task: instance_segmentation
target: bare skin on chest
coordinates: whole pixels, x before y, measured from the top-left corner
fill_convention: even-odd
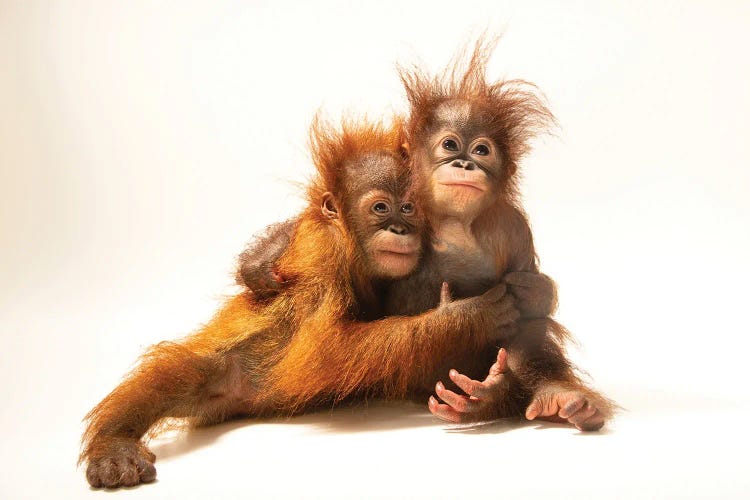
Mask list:
[[[498,282],[500,277],[494,265],[493,255],[479,244],[468,226],[457,219],[444,220],[437,226],[432,243],[432,247],[442,279],[449,284],[452,294],[457,297],[473,296],[481,293]]]

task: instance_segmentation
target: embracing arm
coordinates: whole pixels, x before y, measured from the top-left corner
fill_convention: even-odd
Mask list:
[[[436,369],[445,358],[460,352],[475,352],[490,343],[504,340],[510,330],[503,327],[519,316],[513,307],[513,299],[506,294],[506,286],[500,284],[479,297],[472,297],[451,302],[448,293],[447,284],[443,284],[440,306],[417,316],[402,316],[390,317],[371,323],[350,323],[344,327],[341,347],[350,353],[342,357],[340,348],[331,354],[340,358],[345,378],[342,382],[345,390],[360,386],[369,387],[382,385],[386,397],[403,397],[409,389],[430,383]]]
[[[281,396],[294,401],[293,406],[299,406],[319,396],[327,396],[339,400],[357,392],[371,389],[393,398],[402,397],[417,385],[422,386],[433,373],[440,360],[459,351],[470,352],[500,338],[506,330],[499,327],[517,318],[504,284],[500,284],[481,296],[450,302],[445,284],[440,307],[419,315],[408,317],[388,317],[374,322],[355,322],[341,319],[325,326],[313,316],[307,324],[303,324],[282,360],[274,369],[275,391]]]
[[[505,229],[515,237],[510,239],[512,247],[510,250],[508,271],[501,280],[508,285],[508,289],[515,298],[515,305],[524,319],[541,318],[551,316],[557,308],[557,287],[554,281],[548,276],[539,272],[538,259],[534,248],[533,237],[526,215],[520,210],[514,207],[508,219],[510,227]]]

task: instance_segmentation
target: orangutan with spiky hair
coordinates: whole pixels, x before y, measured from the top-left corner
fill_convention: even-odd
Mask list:
[[[443,361],[448,371],[453,388],[438,382],[434,389],[443,403],[431,396],[428,407],[436,416],[456,423],[523,414],[529,419],[540,417],[569,422],[582,430],[598,430],[612,414],[612,402],[584,385],[565,356],[564,345],[569,333],[548,317],[556,307],[555,283],[539,273],[529,222],[520,204],[517,185],[519,160],[530,150],[529,141],[555,122],[535,86],[520,80],[502,80],[489,84],[485,78],[487,62],[495,43],[479,40],[466,63],[460,56],[442,75],[432,77],[416,68],[399,70],[411,108],[406,128],[406,139],[420,200],[424,206],[432,237],[419,270],[408,278],[394,283],[389,291],[386,314],[416,314],[435,306],[440,297],[431,289],[445,280],[456,298],[480,294],[503,281],[517,298],[517,305],[523,317],[515,326],[518,330],[498,352],[490,348],[478,356],[462,359],[453,356]],[[484,381],[477,380],[492,362],[490,373]]]

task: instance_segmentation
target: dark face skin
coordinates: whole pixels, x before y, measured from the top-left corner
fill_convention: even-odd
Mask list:
[[[442,105],[436,110],[434,125],[423,143],[424,151],[421,151],[421,167],[431,189],[433,208],[437,215],[473,219],[487,207],[493,198],[502,172],[502,155],[497,145],[490,139],[481,125],[481,120],[476,119],[468,103],[455,102]]]
[[[372,153],[347,165],[346,183],[347,187],[343,207],[343,217],[348,229],[354,236],[370,275],[375,278],[394,279],[405,277],[416,268],[421,252],[421,223],[414,204],[406,195],[407,181],[397,158],[384,153]],[[335,200],[332,195],[323,204],[322,211],[330,217],[337,212]]]

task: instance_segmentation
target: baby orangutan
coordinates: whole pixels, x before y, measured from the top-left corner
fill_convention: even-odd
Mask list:
[[[417,314],[435,306],[440,298],[431,289],[446,280],[457,298],[481,294],[502,280],[518,294],[528,293],[527,285],[540,286],[537,261],[528,220],[519,202],[517,186],[517,163],[529,149],[528,140],[554,120],[532,85],[519,81],[504,81],[488,84],[485,79],[486,62],[493,46],[479,40],[465,69],[458,62],[441,76],[432,78],[417,70],[402,70],[401,75],[411,107],[406,133],[414,173],[432,232],[432,238],[419,269],[408,278],[394,283],[389,292],[386,314]],[[464,394],[448,389],[440,382],[434,387],[443,404],[430,397],[429,409],[439,417],[456,423],[523,414],[529,419],[544,417],[568,422],[583,430],[598,430],[612,413],[612,402],[583,385],[566,357],[563,346],[568,334],[562,326],[544,317],[552,313],[556,303],[553,283],[549,281],[550,293],[528,303],[520,302],[519,308],[526,317],[517,323],[519,332],[504,344],[505,350],[497,354],[489,375],[482,383],[475,379],[482,373],[481,358],[446,360],[454,370],[449,373],[450,379]]]
[[[371,395],[387,398],[403,398],[432,378],[437,361],[454,352],[470,352],[502,339],[503,327],[518,317],[502,284],[481,296],[451,302],[445,286],[438,307],[414,317],[359,321],[382,317],[381,290],[391,281],[407,276],[417,265],[423,247],[422,217],[409,196],[409,176],[400,153],[401,128],[361,123],[345,125],[339,132],[317,121],[311,130],[312,146],[317,175],[308,188],[308,206],[299,217],[295,231],[277,265],[289,282],[263,304],[246,292],[230,298],[207,325],[180,341],[158,343],[147,351],[136,368],[87,415],[80,460],[87,463],[86,478],[93,487],[129,486],[155,480],[154,456],[142,440],[159,430],[159,422],[168,417],[187,418],[199,424],[217,423],[236,415],[252,416],[296,413],[350,397]]]

